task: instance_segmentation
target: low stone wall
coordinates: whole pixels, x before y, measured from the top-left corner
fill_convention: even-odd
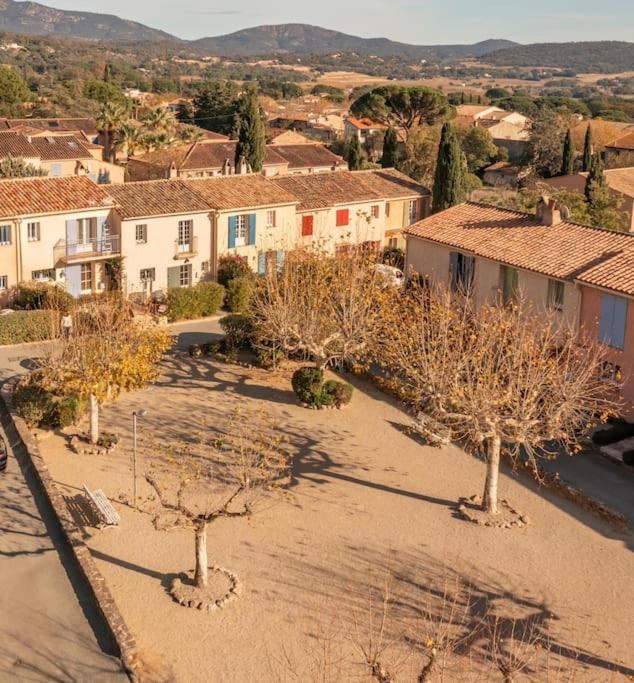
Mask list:
[[[119,650],[119,656],[126,672],[133,683],[140,683],[143,679],[141,663],[135,639],[124,620],[106,584],[105,579],[96,564],[87,545],[83,541],[81,534],[70,513],[65,501],[40,453],[39,447],[25,421],[13,411],[12,398],[15,381],[3,384],[1,391],[1,396],[23,444],[40,486],[58,519],[64,536],[72,551],[82,574],[109,630]]]

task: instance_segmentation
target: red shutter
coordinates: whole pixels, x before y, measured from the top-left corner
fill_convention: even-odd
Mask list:
[[[349,223],[349,209],[340,209],[342,210],[337,210],[336,215],[336,226],[338,227],[347,226]]]
[[[313,223],[314,219],[313,215],[303,215],[302,218],[302,223],[301,232],[302,236],[311,236],[313,233]]]

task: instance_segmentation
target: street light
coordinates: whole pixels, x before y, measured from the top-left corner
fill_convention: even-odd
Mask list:
[[[136,510],[137,502],[137,417],[145,417],[147,414],[147,410],[143,409],[138,411],[134,411],[133,414],[133,506]]]

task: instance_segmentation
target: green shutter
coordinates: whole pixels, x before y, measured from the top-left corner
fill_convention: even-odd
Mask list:
[[[249,234],[248,245],[256,245],[256,214],[249,214]]]
[[[228,220],[228,248],[235,248],[236,236],[237,220],[237,216],[230,216]]]
[[[180,266],[176,266],[167,268],[167,278],[168,288],[176,288],[180,286]]]

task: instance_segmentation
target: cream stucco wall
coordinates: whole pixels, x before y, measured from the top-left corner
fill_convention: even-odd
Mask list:
[[[101,176],[107,177],[110,183],[124,183],[125,172],[124,167],[97,159],[91,158],[81,160],[81,164],[88,169],[88,175],[96,181]],[[53,177],[58,176],[72,176],[77,175],[77,159],[67,160],[51,160],[41,161],[40,167],[47,171],[49,176]],[[58,167],[54,169],[60,172],[53,173],[54,167]]]
[[[152,291],[166,290],[168,285],[168,268],[185,264],[186,259],[192,266],[192,283],[195,284],[207,275],[211,266],[211,225],[208,212],[201,213],[140,218],[123,220],[114,212],[113,222],[121,232],[121,255],[124,259],[123,263],[125,288],[128,294],[146,291],[140,276],[141,269],[155,268],[155,279],[151,286]],[[178,237],[178,223],[185,220],[193,221],[193,235],[196,245],[196,253],[189,255],[180,254],[177,258],[176,244]],[[136,225],[147,224],[147,243],[136,243]]]

